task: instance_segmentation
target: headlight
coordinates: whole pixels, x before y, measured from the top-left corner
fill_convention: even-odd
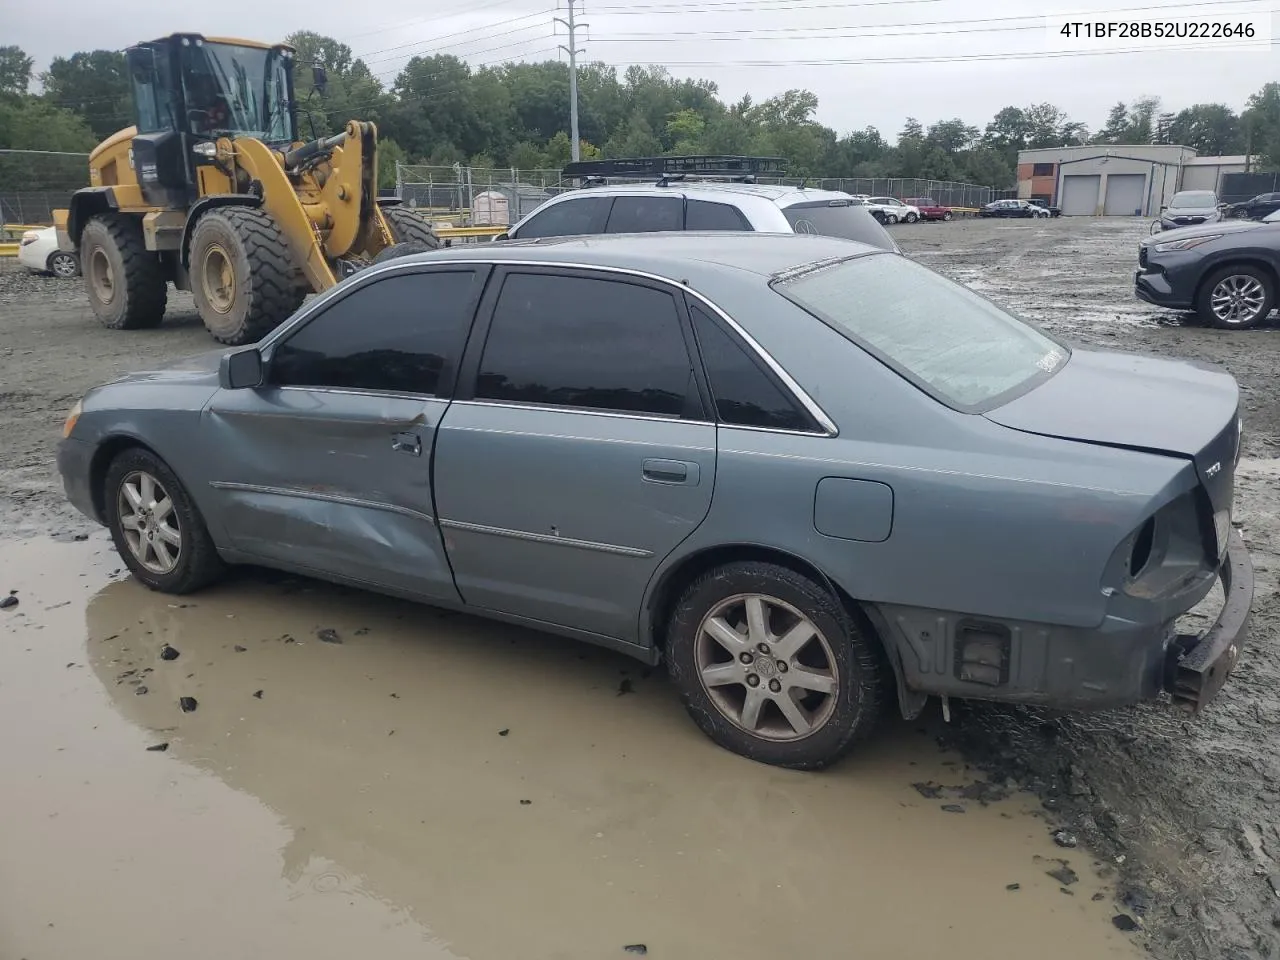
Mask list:
[[[1208,242],[1221,238],[1221,234],[1215,235],[1199,236],[1156,243],[1153,248],[1158,253],[1188,250]]]
[[[64,424],[63,433],[64,438],[69,437],[75,426],[82,412],[82,405],[81,401],[77,401],[67,416]]]

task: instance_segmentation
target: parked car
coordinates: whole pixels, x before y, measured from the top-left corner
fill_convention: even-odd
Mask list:
[[[1226,217],[1259,220],[1280,209],[1280,192],[1273,192],[1260,194],[1246,201],[1228,206],[1224,213]]]
[[[1053,205],[1042,199],[1032,198],[1029,202],[1046,210],[1049,212],[1050,217],[1058,217],[1062,214],[1060,207]]]
[[[1010,199],[992,201],[978,210],[978,217],[1031,218],[1050,217],[1050,211],[1026,200]]]
[[[921,214],[919,209],[913,205],[892,197],[869,197],[868,202],[870,206],[880,208],[886,223],[893,224],[901,222],[906,223],[914,223],[921,219]]]
[[[1168,205],[1162,208],[1159,218],[1152,224],[1151,233],[1207,223],[1215,223],[1223,218],[1223,207],[1214,191],[1191,190],[1175,193]]]
[[[60,278],[73,278],[78,276],[80,271],[78,258],[75,253],[59,251],[55,228],[49,227],[23,232],[19,242],[18,259],[20,264],[35,272],[48,273]]]
[[[673,181],[669,186],[623,184],[586,187],[550,199],[516,223],[499,241],[580,235],[680,231],[735,231],[801,233],[844,238],[900,253],[899,247],[864,201],[841,192],[794,187],[728,182]]]
[[[663,660],[695,722],[717,743],[759,761],[800,768],[828,765],[868,732],[887,697],[913,718],[931,694],[1093,709],[1156,697],[1162,690],[1193,711],[1215,696],[1237,658],[1252,602],[1252,565],[1230,517],[1240,439],[1239,390],[1229,374],[1183,362],[1070,347],[907,257],[843,239],[738,233],[650,234],[488,244],[409,256],[365,269],[317,297],[258,344],[151,369],[91,390],[69,414],[57,459],[69,501],[107,528],[134,578],[155,590],[184,594],[216,581],[229,563],[275,567],[564,634],[656,663]],[[1214,626],[1202,636],[1175,635],[1171,625],[1222,580],[1227,600]]]
[[[905,202],[918,210],[920,219],[930,221],[951,221],[954,217],[953,211],[950,207],[940,204],[931,198],[925,197],[921,198],[909,198]]]
[[[1166,231],[1143,239],[1139,248],[1139,268],[1135,276],[1135,293],[1139,298],[1159,306],[1179,310],[1192,310],[1205,322],[1224,329],[1246,329],[1261,324],[1277,305],[1277,279],[1280,275],[1280,210],[1261,220],[1225,220]]]

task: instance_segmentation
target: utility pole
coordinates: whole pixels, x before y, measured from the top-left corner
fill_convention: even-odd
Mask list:
[[[571,160],[577,162],[580,158],[580,144],[578,120],[578,105],[576,59],[577,55],[586,51],[577,47],[577,29],[588,25],[575,22],[575,4],[580,0],[567,0],[568,14],[567,19],[556,17],[555,21],[565,25],[568,31],[568,46],[559,45],[559,49],[566,51],[569,58]]]

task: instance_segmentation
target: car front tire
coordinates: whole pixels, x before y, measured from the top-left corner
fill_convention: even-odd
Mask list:
[[[1276,304],[1276,284],[1270,274],[1255,266],[1242,264],[1220,268],[1205,279],[1197,298],[1196,311],[1201,320],[1221,329],[1241,330],[1255,327],[1267,318]]]
[[[905,218],[905,222],[909,224],[913,224],[919,219],[917,215],[913,213],[908,213]]]
[[[719,746],[759,762],[796,769],[820,769],[838,760],[871,731],[881,713],[883,690],[881,663],[875,639],[867,635],[835,596],[811,579],[778,565],[751,561],[717,567],[691,583],[680,598],[668,626],[666,654],[669,672],[692,719]]]
[[[201,515],[178,478],[164,461],[148,450],[135,447],[118,454],[107,469],[102,492],[105,516],[115,547],[134,577],[150,589],[171,594],[183,594],[195,591],[218,579],[225,569]]]

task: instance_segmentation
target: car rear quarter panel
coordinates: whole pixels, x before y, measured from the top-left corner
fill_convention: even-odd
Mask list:
[[[825,437],[720,427],[716,490],[707,519],[682,549],[681,556],[727,543],[749,543],[788,552],[816,566],[857,600],[1077,627],[1096,627],[1110,612],[1101,577],[1117,549],[1154,509],[1193,486],[1195,470],[1179,459],[1025,434],[943,406],[840,335],[771,291],[762,291],[748,304],[739,283],[708,292],[804,387],[838,425],[839,436]],[[875,543],[820,534],[814,519],[819,485],[829,477],[874,482],[893,489],[888,536]]]

